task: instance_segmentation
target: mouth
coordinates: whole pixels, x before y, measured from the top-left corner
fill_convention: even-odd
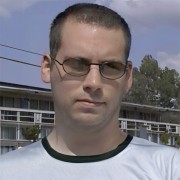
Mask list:
[[[100,106],[105,104],[105,102],[97,101],[92,100],[88,99],[78,99],[77,102],[83,105],[92,106]]]

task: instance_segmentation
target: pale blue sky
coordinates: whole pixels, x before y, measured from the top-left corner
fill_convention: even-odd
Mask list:
[[[49,52],[48,41],[48,37],[50,24],[54,17],[68,6],[77,2],[91,2],[101,4],[109,7],[116,11],[124,17],[129,24],[132,34],[132,47],[130,57],[136,67],[139,67],[142,59],[146,54],[151,54],[154,58],[158,60],[159,64],[163,69],[166,66],[170,68],[175,68],[179,73],[180,71],[180,1],[178,0],[86,0],[82,1],[78,0],[0,0],[0,44],[10,45],[11,46],[41,53]],[[41,82],[40,72],[40,68],[24,65],[18,63],[10,62],[0,59],[0,81],[42,87],[49,87]],[[26,53],[5,48],[0,46],[0,56],[21,60],[23,61],[40,65],[41,60],[40,56],[28,54]]]

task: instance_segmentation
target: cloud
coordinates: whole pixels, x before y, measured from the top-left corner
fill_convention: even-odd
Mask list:
[[[44,0],[0,0],[0,17],[7,17],[11,16],[12,12],[19,10],[23,10],[29,7],[38,2],[42,1]]]
[[[126,18],[130,24],[134,24],[141,27],[138,28],[142,28],[142,26],[149,28],[154,28],[154,26],[158,26],[163,24],[170,27],[180,27],[180,1],[178,0],[96,0],[95,2],[109,7],[113,9]],[[12,12],[20,10],[23,10],[31,6],[36,3],[40,2],[44,2],[46,0],[0,0],[0,16],[5,16],[3,17],[11,16]]]
[[[165,52],[158,52],[157,55],[157,59],[160,67],[163,68],[167,67],[172,69],[176,69],[178,73],[179,72],[180,74],[180,52],[176,54],[169,54]]]
[[[142,27],[152,28],[164,25],[164,26],[168,26],[178,28],[180,27],[180,1],[178,0],[122,0],[124,1],[116,0],[97,0],[96,2],[101,4],[106,5],[108,4],[110,8],[116,11],[128,20],[129,23],[138,25]]]

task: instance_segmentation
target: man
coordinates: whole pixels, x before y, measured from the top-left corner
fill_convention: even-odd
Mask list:
[[[0,179],[4,180],[9,179],[26,179],[47,180],[51,179],[76,180],[82,179],[85,180],[99,179],[106,180],[112,179],[135,180],[144,180],[148,179],[159,180],[176,180],[180,179],[180,154],[178,150],[155,144],[139,138],[130,136],[120,130],[118,119],[122,97],[129,91],[132,83],[132,64],[128,60],[131,41],[131,35],[128,25],[122,17],[113,11],[105,7],[93,4],[77,4],[70,7],[56,17],[51,25],[50,38],[50,55],[44,55],[42,63],[42,80],[47,83],[51,83],[54,102],[56,124],[53,130],[48,137],[31,145],[3,156],[0,160]]]

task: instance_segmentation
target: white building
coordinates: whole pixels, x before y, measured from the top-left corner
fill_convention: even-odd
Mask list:
[[[0,82],[0,149],[0,154],[2,154],[28,144],[31,143],[30,141],[25,139],[22,132],[24,128],[32,126],[37,125],[41,128],[41,132],[39,138],[46,136],[52,129],[55,123],[54,116],[54,109],[53,105],[52,96],[50,89],[40,88],[30,86],[8,83],[4,82]],[[128,132],[129,134],[144,138],[154,142],[160,143],[160,135],[167,131],[172,134],[169,140],[169,145],[175,146],[175,136],[180,135],[180,122],[173,119],[171,121],[174,123],[168,123],[169,121],[164,114],[168,112],[173,113],[173,117],[177,119],[178,115],[180,118],[180,110],[170,109],[165,108],[142,105],[131,103],[127,103],[123,102],[122,107],[120,113],[120,128],[124,131]]]
[[[46,136],[50,132],[54,125],[54,111],[52,99],[51,95],[51,91],[48,89],[34,87],[15,84],[0,82],[0,142],[1,150],[0,154],[13,150],[30,143],[31,142],[25,139],[22,132],[23,128],[29,127],[30,126],[37,125],[41,128],[41,132],[39,138]]]

